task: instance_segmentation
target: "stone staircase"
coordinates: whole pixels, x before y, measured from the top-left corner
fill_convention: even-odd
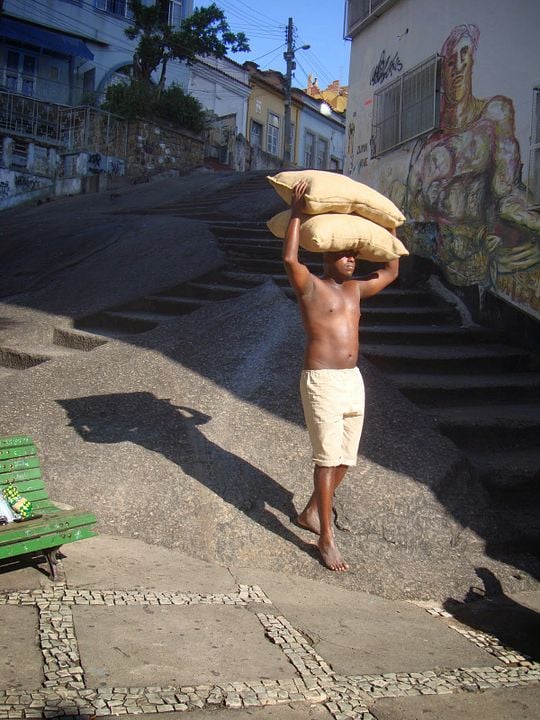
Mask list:
[[[432,416],[441,431],[461,449],[509,520],[518,526],[524,518],[521,540],[537,550],[540,537],[540,521],[537,510],[540,503],[540,414],[538,403],[540,395],[540,359],[525,350],[507,343],[493,330],[475,325],[464,327],[455,306],[428,287],[406,288],[396,284],[363,304],[361,326],[361,353],[387,376],[407,398]],[[235,297],[258,285],[271,279],[293,298],[281,261],[281,242],[273,238],[262,221],[234,221],[215,209],[242,195],[260,191],[267,183],[262,174],[196,202],[187,201],[145,212],[168,213],[207,220],[226,258],[226,264],[218,270],[191,281],[76,320],[72,329],[57,330],[55,342],[65,348],[91,349],[109,338],[120,338],[154,329],[166,318],[186,314],[212,302]],[[315,274],[322,271],[320,256],[302,251],[302,259]]]

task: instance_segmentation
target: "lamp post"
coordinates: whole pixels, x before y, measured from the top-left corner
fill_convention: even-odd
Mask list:
[[[286,62],[285,89],[284,137],[284,154],[283,159],[285,165],[290,165],[292,153],[291,150],[291,129],[292,81],[292,72],[297,67],[294,61],[295,53],[298,48],[294,48],[293,25],[293,20],[290,16],[288,20],[287,33],[287,49],[283,55]],[[310,45],[303,45],[300,49],[306,50],[310,48]]]

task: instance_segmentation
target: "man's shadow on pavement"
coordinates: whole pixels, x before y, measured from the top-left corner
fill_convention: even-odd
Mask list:
[[[483,588],[470,587],[463,603],[449,597],[443,604],[444,608],[456,619],[463,624],[496,637],[502,645],[519,653],[532,660],[540,660],[540,614],[534,610],[519,603],[505,594],[497,577],[487,568],[480,567],[474,570],[483,583]]]
[[[247,517],[310,554],[316,554],[316,548],[300,539],[283,524],[266,505],[291,518],[296,516],[292,493],[252,464],[210,441],[198,428],[211,420],[210,416],[192,408],[174,405],[167,399],[160,399],[148,392],[135,392],[92,396],[57,400],[67,413],[72,426],[86,442],[110,444],[125,442],[137,444],[161,455],[175,464],[187,475],[197,480],[224,500],[244,513]],[[181,498],[179,487],[179,503]]]

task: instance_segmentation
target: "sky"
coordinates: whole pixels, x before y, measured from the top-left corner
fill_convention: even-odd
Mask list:
[[[231,58],[240,63],[249,60],[255,61],[264,70],[271,68],[285,73],[286,65],[283,56],[286,46],[286,29],[289,17],[293,17],[293,23],[296,29],[295,40],[296,51],[295,56],[297,66],[292,86],[306,88],[308,73],[318,80],[319,89],[324,89],[334,80],[339,80],[341,85],[347,85],[349,69],[350,42],[343,39],[344,0],[213,0],[224,12],[231,29],[235,32],[244,31],[249,40],[251,52],[231,54]],[[310,44],[310,50],[300,50],[301,45]],[[195,4],[206,5],[202,2]]]

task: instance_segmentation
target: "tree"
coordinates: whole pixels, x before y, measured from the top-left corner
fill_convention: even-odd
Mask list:
[[[159,95],[165,86],[167,64],[172,58],[193,64],[198,56],[212,55],[222,59],[229,50],[233,52],[250,51],[245,33],[232,33],[221,8],[213,3],[207,7],[196,9],[191,16],[183,20],[179,29],[172,28],[168,21],[169,0],[155,0],[155,5],[147,6],[140,0],[129,0],[129,5],[133,15],[133,23],[124,33],[132,40],[138,39],[138,44],[134,54],[134,81],[152,85],[152,75],[160,68],[160,75],[156,90]]]

